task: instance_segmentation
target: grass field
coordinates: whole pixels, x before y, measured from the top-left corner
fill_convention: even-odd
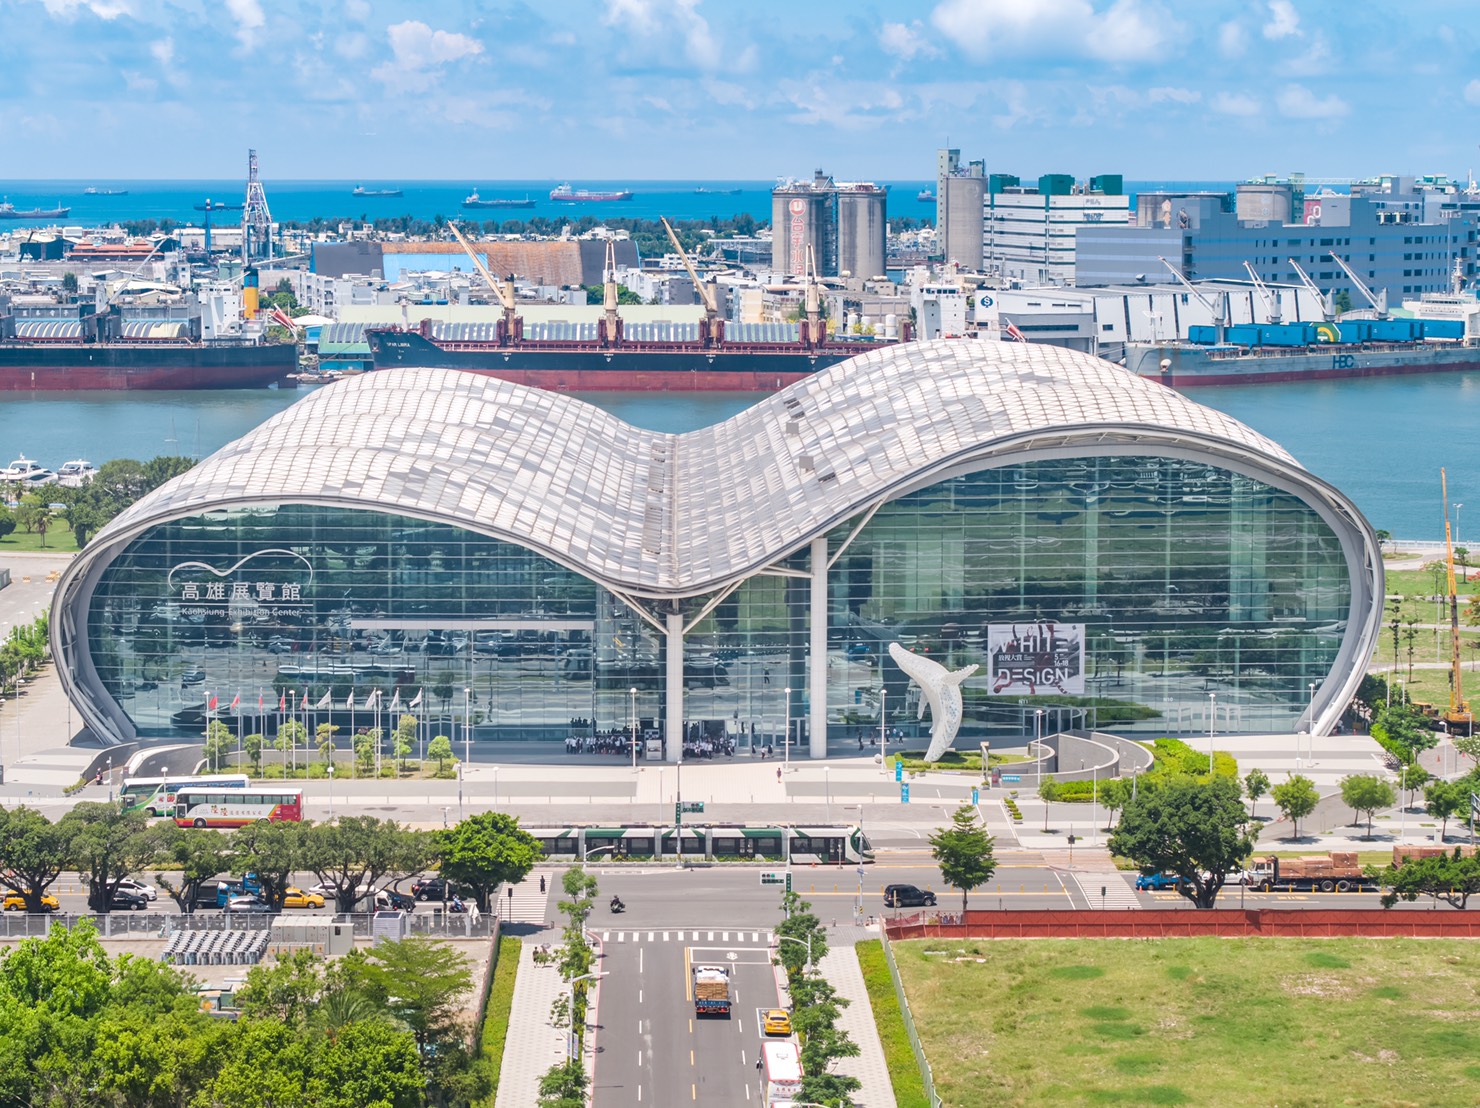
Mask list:
[[[1474,1106],[1480,1095],[1480,944],[1399,939],[1197,939],[1144,941],[927,941],[895,944],[895,952],[940,1096],[948,1108],[984,1105],[1072,1105],[1327,1106]]]
[[[51,522],[44,537],[46,545],[42,546],[42,536],[34,533],[29,533],[18,527],[8,535],[0,538],[0,553],[20,551],[75,552],[77,548],[74,536],[70,528],[64,520],[56,519]]]

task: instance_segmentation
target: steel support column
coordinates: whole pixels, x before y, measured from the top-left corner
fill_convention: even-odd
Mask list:
[[[684,646],[683,621],[681,612],[671,611],[665,616],[666,628],[665,653],[666,658],[665,713],[666,761],[676,763],[682,760],[684,711],[683,676]]]
[[[815,759],[827,757],[827,706],[828,684],[827,649],[828,605],[827,575],[828,567],[828,542],[826,536],[812,539],[810,548],[811,562],[810,617],[808,664],[808,704],[809,756]]]

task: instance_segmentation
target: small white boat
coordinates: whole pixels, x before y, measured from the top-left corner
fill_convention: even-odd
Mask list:
[[[31,487],[35,487],[56,482],[56,473],[23,456],[11,462],[9,466],[0,471],[0,482]]]
[[[80,488],[91,482],[97,473],[97,467],[85,459],[76,459],[63,464],[57,472],[57,482],[60,486],[70,488]]]

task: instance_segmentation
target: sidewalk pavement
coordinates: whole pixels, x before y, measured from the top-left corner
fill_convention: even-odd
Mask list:
[[[861,1050],[857,1057],[841,1059],[836,1066],[836,1071],[860,1079],[861,1087],[853,1101],[861,1108],[896,1108],[896,1101],[870,1001],[853,941],[843,944],[836,934],[829,934],[830,949],[819,965],[820,972],[849,1004],[843,1011],[838,1021],[839,1028],[849,1033]]]
[[[520,949],[520,959],[494,1108],[526,1108],[539,1102],[538,1086],[541,1075],[566,1058],[568,1034],[550,1024],[550,1008],[566,987],[554,965],[540,966],[534,962],[534,946],[525,942]]]

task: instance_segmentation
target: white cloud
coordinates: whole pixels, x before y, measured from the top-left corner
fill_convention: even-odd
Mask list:
[[[345,13],[348,18],[360,21],[364,21],[368,19],[371,13],[371,7],[367,0],[345,0]]]
[[[1219,52],[1225,57],[1232,58],[1242,56],[1247,49],[1248,43],[1246,30],[1242,24],[1230,21],[1221,25],[1218,34],[1218,42]]]
[[[1270,13],[1270,21],[1261,29],[1265,39],[1275,40],[1299,34],[1299,15],[1294,6],[1292,0],[1267,0]]]
[[[1254,97],[1241,93],[1218,92],[1209,103],[1213,110],[1222,114],[1240,117],[1251,117],[1257,115],[1262,110],[1260,102]]]
[[[266,19],[260,0],[226,0],[226,5],[230,15],[235,35],[244,49],[249,51],[255,48],[260,33],[266,25]]]
[[[1016,0],[943,0],[932,13],[932,23],[966,54],[980,60],[1026,52],[1056,55],[1085,55],[1113,62],[1141,61],[1165,56],[1180,28],[1160,5],[1143,0],[1116,0],[1101,14],[1090,0],[1037,0],[1031,4]]]
[[[151,43],[149,49],[151,54],[161,67],[168,67],[174,58],[174,44],[172,38],[167,37]]]
[[[707,20],[697,12],[699,0],[607,0],[607,13],[603,21],[608,26],[621,28],[633,37],[650,41],[671,42],[674,37],[682,38],[685,59],[698,70],[711,71],[718,69],[724,60],[724,53]],[[754,61],[754,53],[746,50],[735,63],[737,68],[748,68]]]
[[[1148,90],[1146,99],[1151,103],[1173,102],[1184,104],[1198,103],[1202,98],[1202,94],[1198,91],[1177,87],[1156,87]]]
[[[84,10],[106,21],[111,21],[123,16],[133,16],[135,12],[134,0],[43,0],[43,5],[49,14],[72,18]]]
[[[1286,86],[1277,97],[1278,107],[1286,116],[1303,119],[1329,119],[1342,117],[1350,112],[1349,104],[1334,94],[1320,99],[1310,90],[1303,85],[1292,84]]]
[[[428,88],[436,82],[443,67],[450,63],[481,54],[484,46],[475,39],[460,33],[435,30],[423,22],[410,20],[387,27],[387,35],[393,59],[373,69],[371,75],[393,90],[419,90]]]
[[[926,39],[922,33],[923,25],[917,20],[910,24],[885,22],[878,35],[881,48],[887,53],[907,62],[919,56],[935,56],[939,53]]]
[[[1471,104],[1480,105],[1480,79],[1475,79],[1468,82],[1464,88],[1463,93],[1464,99]]]

